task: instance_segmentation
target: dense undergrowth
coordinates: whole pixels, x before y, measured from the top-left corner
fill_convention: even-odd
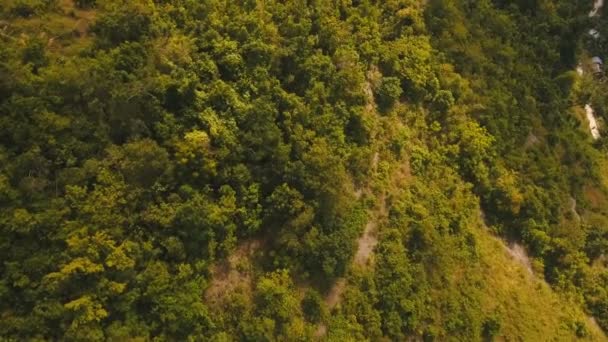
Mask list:
[[[573,71],[589,24],[587,1],[517,1],[395,0],[381,1],[7,0],[0,8],[0,337],[17,340],[306,340],[324,338],[335,341],[422,338],[427,340],[542,339],[604,338],[586,316],[591,314],[604,329],[608,328],[608,275],[604,255],[608,242],[607,182],[603,142],[593,144],[574,109],[590,96],[606,95],[600,82],[579,79]],[[378,206],[388,211],[377,224],[379,241],[370,266],[351,266],[358,237]],[[232,255],[238,271],[224,298],[209,301],[217,266]],[[534,276],[510,259],[492,234],[525,244],[532,257]],[[322,297],[340,276],[349,281],[339,303],[331,312]],[[247,257],[238,247],[253,240],[258,248]]]

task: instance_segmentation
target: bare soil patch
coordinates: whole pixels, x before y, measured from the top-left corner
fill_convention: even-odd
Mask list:
[[[254,269],[253,264],[253,260],[257,251],[260,250],[263,244],[261,239],[253,239],[241,243],[231,255],[211,268],[211,283],[204,295],[206,300],[212,303],[217,303],[221,302],[225,295],[238,290],[250,292],[253,286],[253,273]]]

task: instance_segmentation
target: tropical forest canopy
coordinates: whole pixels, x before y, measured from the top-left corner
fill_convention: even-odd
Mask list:
[[[276,341],[445,340],[604,340],[608,324],[608,144],[592,140],[582,105],[592,103],[601,124],[608,119],[608,89],[602,75],[577,75],[574,68],[594,56],[608,56],[608,17],[589,18],[591,0],[382,0],[0,0],[0,340]],[[586,32],[596,26],[602,36],[595,40]]]

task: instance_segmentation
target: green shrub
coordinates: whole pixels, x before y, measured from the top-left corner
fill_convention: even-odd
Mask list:
[[[26,18],[36,15],[49,10],[56,6],[56,0],[18,0],[10,7],[9,12],[12,16]]]
[[[75,0],[74,2],[77,8],[86,9],[94,7],[96,4],[96,0]]]
[[[396,77],[384,77],[379,88],[377,92],[378,99],[377,100],[381,110],[386,110],[390,109],[393,105],[399,99],[403,92],[400,79]]]

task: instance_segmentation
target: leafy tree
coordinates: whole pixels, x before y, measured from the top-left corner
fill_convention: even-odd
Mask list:
[[[397,101],[398,101],[403,91],[401,87],[401,82],[399,78],[395,77],[386,77],[382,79],[382,82],[378,91],[378,102],[382,108],[388,109]]]

